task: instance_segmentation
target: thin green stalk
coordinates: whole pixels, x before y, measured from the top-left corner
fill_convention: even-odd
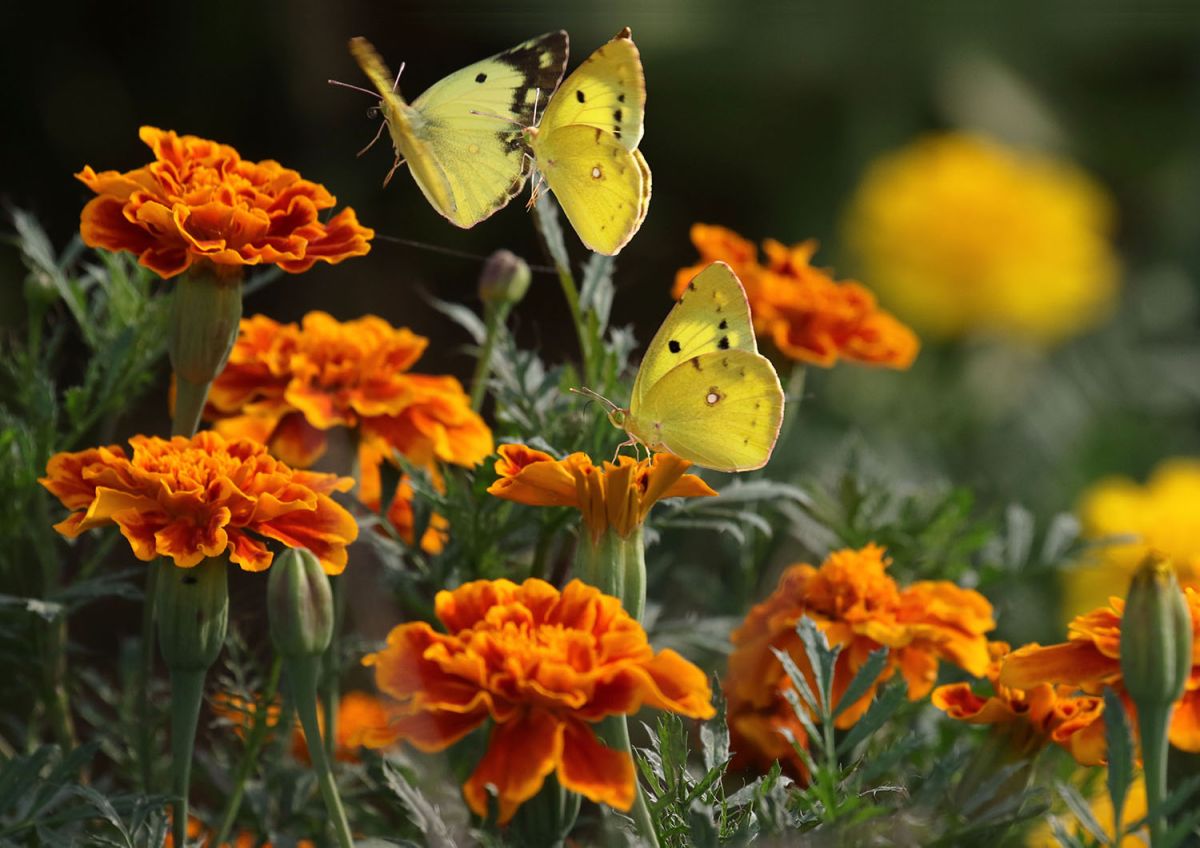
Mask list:
[[[149,691],[154,669],[155,635],[155,609],[158,576],[162,565],[156,560],[148,564],[145,582],[141,629],[140,658],[140,673],[136,705],[138,729],[136,742],[141,773],[143,791],[149,793],[153,782],[153,758],[152,743],[153,729],[150,718]]]
[[[72,717],[69,698],[65,682],[67,673],[66,647],[68,638],[66,614],[45,623],[43,634],[43,668],[48,716],[58,744],[65,750],[71,750],[78,745]]]
[[[659,848],[659,843],[652,816],[640,784],[637,780],[635,771],[635,799],[630,813],[643,845],[649,848]],[[611,749],[626,752],[632,759],[632,748],[629,735],[627,718],[623,715],[613,715],[603,720],[602,735]]]
[[[171,740],[173,779],[172,784],[175,800],[173,821],[174,845],[185,846],[188,816],[188,793],[195,738],[202,699],[206,669],[172,669],[171,674]]]
[[[589,335],[580,304],[579,292],[568,261],[561,228],[554,213],[549,195],[545,195],[532,207],[532,217],[537,233],[545,251],[553,263],[575,327],[580,346],[584,374],[589,383],[593,381]],[[543,212],[543,203],[552,214],[548,215]]]
[[[510,309],[507,304],[497,304],[486,307],[485,322],[486,332],[484,342],[477,360],[471,382],[470,400],[472,410],[479,412],[482,406],[499,329],[503,326]]]
[[[262,708],[255,712],[253,725],[247,737],[246,746],[234,778],[234,782],[221,817],[221,823],[216,836],[211,844],[219,846],[225,844],[231,833],[240,808],[245,789],[245,783],[256,764],[258,755],[268,735],[270,708],[276,697],[282,668],[282,658],[277,655],[272,664],[266,686],[261,694]],[[281,722],[279,726],[288,726]]]
[[[333,825],[340,848],[353,848],[353,840],[321,736],[316,707],[316,688],[318,669],[316,658],[305,658],[288,662],[289,687],[294,704],[304,732],[307,746],[326,808]]]
[[[345,601],[343,584],[345,575],[330,576],[334,610],[334,623],[330,644],[324,655],[324,672],[322,690],[322,701],[325,732],[325,750],[330,760],[334,761],[337,732],[337,720],[340,697],[339,684],[340,646],[340,632],[343,625]]]
[[[1161,809],[1167,794],[1168,726],[1172,706],[1168,704],[1165,709],[1140,709],[1138,714],[1143,760],[1143,771],[1146,794],[1151,848],[1157,848],[1165,844],[1164,838],[1167,831],[1167,821]]]

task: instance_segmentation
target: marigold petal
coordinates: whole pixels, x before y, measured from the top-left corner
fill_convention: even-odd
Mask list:
[[[1169,727],[1169,738],[1172,745],[1182,750],[1194,753],[1200,752],[1200,690],[1192,690],[1185,693],[1181,699],[1175,703]]]
[[[523,445],[508,444],[499,446],[500,459],[496,462],[495,469],[500,478],[487,489],[489,493],[498,497],[534,506],[565,506],[578,507],[579,503],[577,493],[575,479],[563,464],[543,452],[530,449]]]
[[[564,725],[562,755],[557,771],[558,780],[565,789],[578,793],[597,803],[604,803],[616,809],[626,811],[631,808],[636,795],[636,776],[633,760],[629,753],[612,749],[601,743],[590,726],[580,721],[566,721]]]
[[[1015,650],[1004,659],[999,676],[999,681],[1002,685],[1020,689],[1030,689],[1041,683],[1060,683],[1074,685],[1108,680],[1120,674],[1119,660],[1101,655],[1092,644],[1081,642],[1069,642],[1063,644],[1047,646],[1032,644]]]
[[[553,772],[561,761],[563,748],[564,722],[543,711],[534,709],[509,721],[494,726],[489,740],[487,752],[463,787],[464,796],[473,812],[482,817],[487,817],[489,797],[488,786],[494,787],[497,794],[499,824],[507,823],[522,803],[537,794],[547,776]]]

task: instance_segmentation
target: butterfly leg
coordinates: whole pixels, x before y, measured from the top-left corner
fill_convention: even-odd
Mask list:
[[[387,186],[395,173],[401,166],[405,164],[405,160],[399,157],[397,157],[391,169],[390,169],[383,182],[383,187]]]
[[[361,157],[372,147],[377,143],[386,125],[386,121],[382,121],[377,132],[370,142],[357,153],[355,157]]]
[[[635,460],[638,454],[638,440],[630,436],[630,438],[618,445],[614,453],[612,463],[616,465],[622,449],[623,447],[633,446],[635,449]]]

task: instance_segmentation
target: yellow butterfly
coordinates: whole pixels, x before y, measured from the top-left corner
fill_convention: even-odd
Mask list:
[[[642,137],[646,91],[640,56],[627,27],[596,51],[566,79],[549,101],[539,125],[525,130],[538,170],[586,247],[606,255],[616,255],[638,230],[647,213],[651,191],[651,175],[647,163],[637,148]]]
[[[651,341],[636,377],[628,410],[613,408],[609,419],[628,433],[631,442],[643,444],[651,451],[666,451],[713,470],[733,472],[757,469],[766,464],[778,438],[784,410],[784,394],[773,364],[757,352],[749,305],[742,284],[727,263],[716,262],[708,266],[692,280]]]
[[[404,161],[417,183],[435,210],[459,227],[469,228],[505,206],[521,189],[531,168],[522,143],[522,130],[534,123],[535,102],[558,85],[566,66],[568,43],[566,31],[546,34],[464,68],[438,81],[409,105],[402,99],[387,67],[367,39],[355,38],[350,41],[351,53],[381,95],[381,108],[398,157],[390,175]]]

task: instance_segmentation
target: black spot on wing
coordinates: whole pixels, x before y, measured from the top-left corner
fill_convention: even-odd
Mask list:
[[[679,353],[681,349],[680,343],[676,340],[671,339],[673,340],[669,340],[668,345],[670,352],[675,353]]]
[[[482,72],[475,77],[475,81],[478,83],[482,83],[486,82],[487,78],[487,74]]]
[[[690,364],[698,371],[702,371],[703,370],[699,360],[700,360],[700,356],[696,356],[689,360]]]
[[[718,343],[718,347],[723,350],[729,349],[730,345],[728,336],[722,336]]]
[[[578,89],[576,92],[576,97],[578,102],[582,104],[586,101],[585,95],[582,89]]]
[[[724,330],[728,329],[728,324],[727,320],[723,319],[719,323],[718,327],[720,330]]]
[[[618,108],[613,112],[614,121],[619,124],[622,120],[622,110]]]
[[[626,94],[622,93],[618,95],[618,101],[622,103],[626,102],[625,101],[625,95]]]
[[[532,124],[533,117],[534,97],[530,94],[536,89],[541,91],[540,100],[543,104],[562,79],[567,59],[567,35],[565,31],[556,31],[533,39],[495,56],[493,60],[514,68],[523,78],[522,84],[513,90],[510,110],[521,125],[528,126]]]

